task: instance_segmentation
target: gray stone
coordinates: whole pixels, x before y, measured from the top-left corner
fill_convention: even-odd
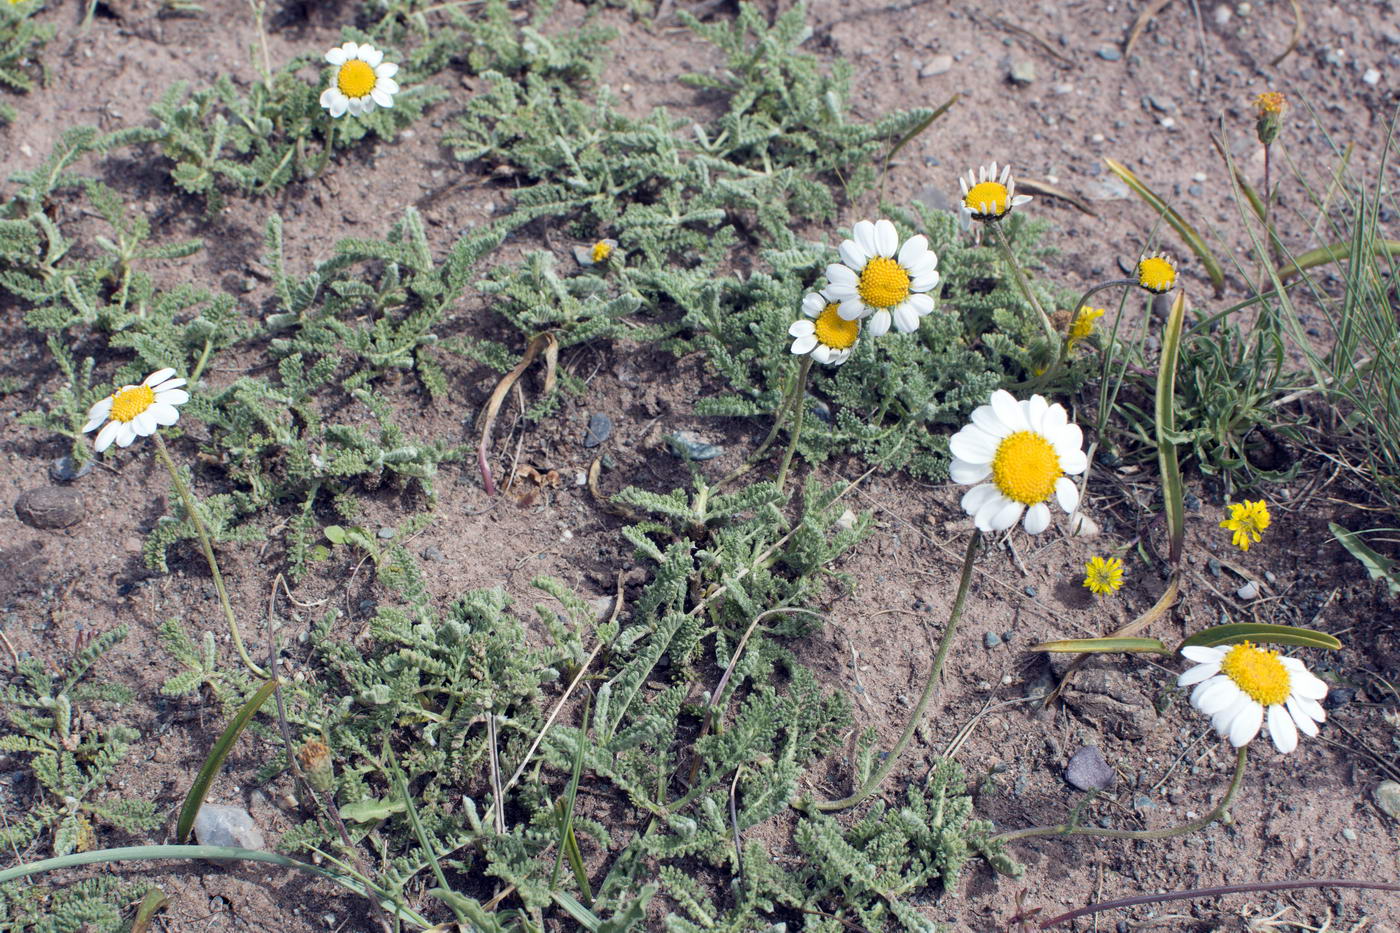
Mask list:
[[[1158,805],[1149,797],[1145,795],[1138,795],[1133,802],[1133,808],[1142,811],[1146,811],[1156,809]]]
[[[692,431],[676,431],[666,437],[669,448],[673,454],[683,459],[701,461],[713,459],[722,455],[725,451],[722,446],[711,444]]]
[[[1373,87],[1378,85],[1381,79],[1381,75],[1380,71],[1374,68],[1368,68],[1364,73],[1362,77],[1362,81],[1369,86]]]
[[[445,554],[435,545],[428,545],[422,552],[422,556],[425,560],[433,562],[442,562],[446,560]]]
[[[1002,639],[1000,635],[994,632],[989,632],[984,634],[984,647],[989,649],[997,647],[1002,643]]]
[[[1098,747],[1094,746],[1087,746],[1078,750],[1071,758],[1066,767],[1065,778],[1070,785],[1080,790],[1106,790],[1112,787],[1116,779],[1116,774],[1107,763]]]
[[[1105,46],[1097,49],[1097,55],[1102,59],[1108,61],[1119,61],[1122,57],[1121,53],[1116,47],[1110,46]]]
[[[1207,560],[1207,567],[1209,571],[1213,576],[1220,577],[1222,574],[1222,566],[1219,560],[1213,557]]]
[[[1381,810],[1394,819],[1400,820],[1400,783],[1393,781],[1383,781],[1376,788],[1374,793],[1377,805]]]
[[[383,540],[389,540],[394,538],[395,534],[395,529],[388,527],[381,527],[377,532],[377,537]]]
[[[226,846],[257,850],[266,849],[264,836],[247,811],[239,807],[218,804],[204,803],[194,819],[194,832],[199,845]]]
[[[1345,827],[1340,831],[1343,838],[1350,842],[1354,842],[1357,841],[1358,837],[1357,833],[1349,827]]]
[[[940,54],[932,57],[919,71],[919,77],[926,78],[937,76],[945,73],[952,69],[954,61],[952,56],[947,54]]]
[[[40,529],[60,529],[76,524],[85,516],[86,509],[83,497],[76,490],[59,486],[46,486],[29,490],[21,494],[14,504],[15,513],[20,520],[29,526]]]
[[[1008,78],[1014,84],[1025,86],[1033,84],[1036,79],[1035,61],[1028,59],[1013,59],[1010,63],[1008,70]]]
[[[613,423],[608,415],[600,413],[594,413],[590,416],[587,430],[582,444],[587,448],[596,448],[610,437],[613,429]]]
[[[1257,583],[1253,581],[1248,581],[1236,591],[1237,597],[1243,600],[1248,601],[1255,599],[1259,594],[1259,587]]]
[[[1184,505],[1187,510],[1194,511],[1199,511],[1201,507],[1202,503],[1200,498],[1193,494],[1188,493],[1184,497]]]
[[[64,455],[50,462],[49,471],[50,478],[56,482],[65,483],[81,478],[91,472],[94,464],[90,461],[79,467],[71,456]]]

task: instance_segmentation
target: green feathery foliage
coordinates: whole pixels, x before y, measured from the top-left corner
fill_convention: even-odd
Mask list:
[[[51,24],[41,24],[32,20],[33,15],[43,8],[42,0],[24,0],[18,3],[7,3],[0,7],[0,84],[16,92],[27,92],[34,87],[34,72],[44,67],[37,61],[37,56],[49,39],[53,38],[55,27]],[[0,101],[0,123],[11,123],[17,119],[17,110],[8,102]]]
[[[102,875],[55,888],[39,885],[0,885],[0,929],[17,933],[121,933],[129,928],[129,921],[122,915],[125,906],[142,898],[154,886],[148,883],[131,884],[120,878]]]
[[[151,800],[97,800],[96,796],[139,735],[135,729],[114,723],[95,728],[79,711],[79,705],[91,703],[121,704],[131,701],[131,690],[113,682],[95,683],[79,682],[99,657],[128,634],[126,626],[103,633],[76,652],[66,668],[55,677],[37,658],[20,659],[18,671],[23,685],[0,686],[0,702],[11,731],[0,737],[0,751],[26,755],[39,792],[17,821],[0,830],[0,844],[11,851],[27,846],[42,834],[49,833],[53,854],[62,855],[96,847],[95,824],[105,824],[134,835],[156,827],[161,821]]]

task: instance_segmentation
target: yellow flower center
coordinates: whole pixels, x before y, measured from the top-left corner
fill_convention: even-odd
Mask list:
[[[376,82],[376,76],[373,69],[367,62],[357,59],[353,59],[346,62],[340,67],[337,77],[337,84],[341,92],[351,98],[360,98],[369,94],[374,89]]]
[[[882,309],[892,307],[901,303],[909,296],[911,279],[907,271],[894,260],[883,256],[876,256],[869,260],[860,274],[858,285],[858,292],[863,301],[869,306]]]
[[[1279,705],[1284,703],[1291,694],[1290,674],[1275,652],[1258,649],[1246,641],[1231,648],[1221,661],[1221,671],[1227,676],[1245,693],[1263,706]]]
[[[988,216],[999,216],[1009,210],[1009,192],[1005,186],[995,181],[985,181],[976,185],[969,191],[964,200],[966,207],[976,213]]]
[[[601,263],[607,260],[612,254],[614,247],[605,241],[598,241],[593,246],[591,252],[591,257],[594,263]]]
[[[837,314],[838,304],[829,302],[814,322],[815,336],[820,343],[834,350],[843,351],[853,347],[859,335],[860,324],[858,320],[844,320]]]
[[[1278,114],[1282,112],[1286,103],[1286,97],[1281,92],[1265,92],[1258,95],[1255,100],[1255,106],[1260,115],[1267,114]]]
[[[155,402],[155,394],[152,388],[144,385],[125,388],[114,394],[110,415],[113,420],[125,423],[133,420],[148,409]]]
[[[1141,260],[1137,267],[1138,281],[1140,286],[1149,290],[1160,293],[1170,290],[1174,285],[1176,277],[1176,270],[1170,261],[1163,257],[1153,256]]]
[[[1021,431],[1009,435],[999,443],[992,465],[992,474],[995,485],[1005,497],[1025,505],[1033,505],[1046,501],[1054,490],[1055,481],[1062,475],[1059,459],[1052,444],[1042,435],[1033,431]]]

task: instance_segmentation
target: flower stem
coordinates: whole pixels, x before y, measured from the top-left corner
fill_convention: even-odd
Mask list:
[[[1242,785],[1247,758],[1247,745],[1239,747],[1233,778],[1225,795],[1213,809],[1200,818],[1172,827],[1156,830],[1120,830],[1079,826],[1072,822],[1050,826],[1042,826],[1006,832],[993,837],[991,841],[1004,843],[1020,839],[1052,835],[1078,835],[1141,840],[1169,838],[1188,834],[1205,827],[1216,820],[1225,818],[1229,807]]]
[[[259,678],[267,678],[267,674],[251,660],[242,642],[236,618],[231,606],[208,532],[199,514],[193,494],[179,473],[159,433],[154,433],[153,437],[155,442],[157,455],[168,472],[185,509],[195,527],[202,550],[210,570],[220,602],[224,611],[234,646],[244,664]]]
[[[719,489],[750,470],[761,458],[776,438],[783,424],[788,410],[793,403],[796,389],[801,385],[805,390],[805,380],[801,375],[802,371],[799,367],[799,373],[784,391],[783,397],[773,416],[773,423],[766,437],[748,458],[737,468],[718,482],[714,488]],[[810,366],[811,357],[807,356],[804,361]]]
[[[1056,344],[1058,336],[1050,319],[1037,299],[1025,274],[1016,260],[1008,239],[999,221],[986,224],[995,230],[997,241],[1006,262],[1013,272],[1018,285],[1024,296],[1040,317],[1049,344],[1052,348]]]
[[[965,555],[958,589],[945,631],[941,639],[925,685],[906,728],[878,771],[867,779],[864,784],[850,795],[839,800],[814,803],[815,810],[830,812],[842,810],[855,805],[874,793],[893,768],[909,743],[936,689],[941,671],[963,610],[972,575],[976,554],[982,539],[981,531],[974,530]]]
[[[790,433],[790,439],[778,472],[776,482],[780,492],[784,487],[788,471],[800,438],[806,406],[805,401],[806,390],[813,357],[808,353],[803,358],[796,380],[791,403],[793,423]]]

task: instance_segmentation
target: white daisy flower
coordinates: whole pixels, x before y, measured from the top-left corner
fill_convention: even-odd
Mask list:
[[[178,420],[179,414],[177,406],[189,401],[189,393],[180,387],[186,385],[186,380],[173,377],[176,370],[168,368],[151,373],[140,385],[126,385],[96,404],[90,409],[83,433],[93,431],[110,418],[96,437],[95,450],[101,453],[114,443],[123,448],[130,446],[137,437],[151,436],[159,426],[174,425]]]
[[[1182,655],[1196,664],[1178,677],[1178,686],[1196,685],[1190,696],[1191,705],[1210,718],[1216,733],[1238,748],[1251,741],[1265,723],[1278,751],[1286,754],[1296,749],[1299,730],[1310,736],[1318,735],[1318,724],[1327,718],[1320,702],[1328,692],[1327,684],[1308,671],[1301,660],[1279,656],[1277,651],[1260,649],[1246,641],[1236,645],[1217,647],[1191,646],[1182,649]]]
[[[796,355],[810,354],[817,362],[834,366],[844,363],[850,356],[859,337],[861,326],[859,320],[846,320],[838,314],[838,304],[823,292],[804,295],[802,306],[806,319],[793,322],[788,333],[795,338],[790,351]]]
[[[928,249],[928,239],[922,235],[913,236],[901,246],[896,229],[890,221],[882,219],[876,222],[860,221],[853,226],[854,239],[843,240],[839,248],[842,262],[827,265],[826,275],[830,285],[823,291],[830,300],[837,302],[840,317],[846,320],[858,320],[871,317],[866,329],[872,337],[884,336],[892,321],[899,332],[911,333],[918,329],[920,318],[933,310],[934,302],[930,293],[940,282],[936,254]]]
[[[1047,502],[1053,495],[1065,512],[1071,514],[1079,503],[1079,490],[1067,476],[1082,473],[1087,467],[1081,428],[1069,421],[1065,408],[1038,395],[1019,403],[1007,390],[996,390],[988,403],[973,410],[970,422],[949,440],[953,459],[948,472],[955,483],[977,484],[962,497],[961,504],[981,531],[1001,531],[1012,527],[1025,512],[1024,528],[1028,533],[1038,534],[1049,526],[1051,514]]]
[[[1003,166],[998,177],[997,165],[994,161],[990,166],[982,166],[976,171],[970,169],[966,178],[960,177],[959,181],[963,196],[961,210],[965,218],[986,222],[998,221],[1013,209],[1031,201],[1032,197],[1028,195],[1016,195],[1014,188],[1015,183],[1009,165]]]
[[[331,85],[320,96],[320,105],[329,111],[331,118],[338,118],[348,113],[352,116],[366,116],[376,105],[386,108],[394,107],[393,96],[401,90],[394,78],[399,65],[383,61],[383,53],[370,45],[348,41],[341,46],[327,51],[325,59],[336,68]]]

